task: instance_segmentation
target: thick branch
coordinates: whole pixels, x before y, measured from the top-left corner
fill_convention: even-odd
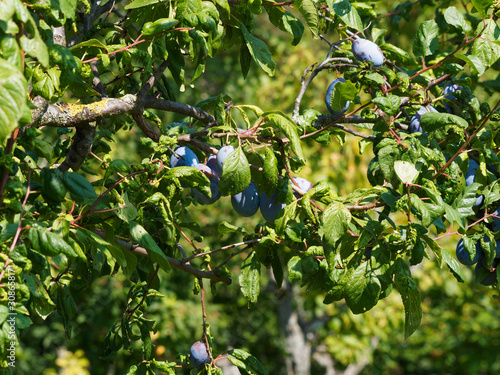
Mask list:
[[[96,131],[96,123],[88,124],[84,126],[76,128],[76,132],[73,138],[73,143],[67,154],[66,158],[63,163],[58,167],[63,173],[71,168],[73,171],[77,171],[83,163],[86,157],[90,151],[95,137]]]
[[[101,120],[110,117],[130,112],[134,107],[136,103],[136,97],[133,95],[126,95],[121,98],[112,98],[106,99],[90,104],[68,104],[62,103],[50,104],[46,104],[42,110],[38,108],[32,111],[33,118],[33,122],[27,126],[31,127],[39,127],[43,126],[60,127],[78,127],[85,126],[90,122]]]
[[[140,108],[148,108],[172,112],[191,117],[207,125],[216,123],[215,118],[207,112],[199,108],[188,105],[183,103],[155,98],[147,95],[143,100],[139,102],[136,96],[130,94],[119,98],[111,98],[88,104],[68,104],[64,103],[48,104],[45,102],[39,102],[40,107],[32,111],[33,121],[28,127],[39,127],[43,126],[60,127],[77,127],[84,126],[90,122],[97,121],[107,118],[131,112]]]

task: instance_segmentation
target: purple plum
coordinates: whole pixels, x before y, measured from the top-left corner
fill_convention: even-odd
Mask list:
[[[253,181],[251,181],[247,188],[242,192],[235,195],[231,196],[231,203],[235,211],[240,215],[246,217],[253,216],[257,212],[259,208],[259,204],[260,200],[258,191]]]
[[[346,105],[342,108],[341,112],[333,110],[330,103],[333,92],[335,85],[339,82],[345,82],[345,78],[338,78],[333,81],[332,81],[327,90],[327,91],[325,99],[325,103],[329,112],[332,114],[339,115],[343,114],[349,108],[350,102],[351,101],[347,101]]]
[[[197,341],[191,346],[190,351],[190,362],[193,367],[200,367],[202,366],[209,361],[209,356],[205,343],[201,342],[202,341]]]
[[[216,158],[216,162],[217,170],[221,175],[223,170],[223,165],[228,156],[231,152],[235,150],[235,149],[232,145],[229,145],[221,147],[217,154]]]
[[[428,104],[426,107],[422,106],[417,112],[411,119],[410,124],[410,132],[413,133],[419,132],[423,132],[422,128],[420,124],[421,117],[426,113],[431,112],[433,112],[437,113],[438,111]]]
[[[211,198],[208,198],[195,188],[192,189],[192,192],[200,204],[205,205],[213,204],[216,201],[221,197],[221,194],[218,187],[219,185],[219,178],[217,174],[210,168],[206,165],[202,164],[199,164],[195,167],[206,175],[210,182]]]
[[[379,46],[375,43],[371,41],[364,39],[356,39],[352,44],[352,51],[356,59],[362,61],[368,61],[373,62],[373,67],[379,67],[384,63],[385,59],[384,55]]]
[[[185,146],[177,146],[174,151],[176,153],[171,156],[170,161],[170,168],[185,166],[195,167],[199,163],[198,159],[196,155],[192,150]]]

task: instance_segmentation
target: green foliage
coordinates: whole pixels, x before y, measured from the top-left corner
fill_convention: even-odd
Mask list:
[[[484,324],[499,317],[493,310],[497,301],[483,299],[478,304],[494,317],[489,319],[473,304],[466,304],[471,288],[490,276],[493,286],[479,290],[489,297],[498,291],[497,257],[499,189],[498,85],[485,88],[497,75],[500,53],[499,2],[473,0],[474,14],[445,1],[432,16],[424,2],[373,2],[299,0],[292,4],[267,1],[136,0],[131,2],[26,1],[8,0],[0,8],[0,310],[0,365],[8,374],[14,361],[22,370],[61,366],[61,351],[39,355],[37,344],[67,345],[65,358],[82,358],[81,348],[88,347],[93,373],[106,373],[105,364],[112,363],[117,372],[130,374],[177,373],[222,374],[218,364],[225,358],[244,374],[284,373],[285,362],[280,335],[291,335],[292,295],[303,304],[292,312],[305,314],[301,335],[336,359],[335,368],[346,368],[352,363],[368,363],[362,352],[380,353],[390,370],[416,358],[393,351],[387,343],[408,339],[422,342],[419,329],[428,330],[435,285],[420,285],[438,279]],[[285,204],[274,222],[234,216],[225,197],[208,207],[202,206],[191,188],[210,198],[214,182],[224,197],[243,192],[252,180],[262,192]],[[193,167],[168,167],[177,144],[187,144],[206,165],[223,144],[236,146],[221,171],[203,172]],[[388,61],[381,67],[355,60],[350,45],[358,33],[379,43]],[[451,253],[459,236],[472,259],[479,242],[485,268],[475,277]],[[324,114],[323,99],[329,72],[346,79],[335,86],[329,105],[339,112],[349,100],[352,116]],[[194,369],[186,353],[192,342],[206,342],[211,356],[205,367]],[[306,192],[293,181],[300,172],[314,183]],[[314,54],[289,54],[288,49],[298,45],[318,49]],[[481,362],[458,358],[469,372],[480,372]],[[386,317],[384,329],[371,319],[386,308],[394,315]],[[414,14],[421,14],[414,29],[398,34],[407,19],[415,24]],[[417,116],[422,131],[410,133],[411,116]],[[461,85],[451,96],[442,93],[448,82]],[[487,371],[499,371],[498,362],[488,357]],[[458,340],[451,339],[450,350],[465,351]],[[438,111],[421,114],[417,110],[432,104]],[[246,81],[226,79],[235,69]],[[373,357],[366,371],[378,374]],[[450,372],[449,368],[433,364],[435,372]],[[279,306],[274,297],[282,294],[288,299]],[[281,39],[281,31],[291,38],[291,47]],[[432,263],[431,276],[419,272]],[[286,93],[286,100],[265,98]],[[37,358],[43,358],[45,366],[33,366]],[[460,334],[480,331],[466,326]],[[471,177],[472,161],[479,166]],[[19,364],[23,355],[30,364]]]

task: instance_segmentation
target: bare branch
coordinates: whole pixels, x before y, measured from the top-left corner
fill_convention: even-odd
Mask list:
[[[216,119],[212,115],[205,111],[199,108],[186,104],[178,102],[160,99],[155,98],[150,96],[146,96],[142,102],[143,108],[148,108],[166,111],[173,112],[187,116],[191,117],[201,122],[206,125],[211,125],[216,123]]]

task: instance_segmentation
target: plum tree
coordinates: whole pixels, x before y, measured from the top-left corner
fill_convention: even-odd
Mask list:
[[[465,248],[464,241],[461,239],[458,243],[456,249],[456,254],[458,261],[463,264],[469,266],[476,264],[479,260],[482,255],[482,249],[479,242],[477,243],[476,244],[475,249],[475,253],[473,258],[471,258],[469,253]]]
[[[500,53],[499,1],[440,2],[437,7],[428,1],[387,2],[304,0],[292,2],[206,0],[59,1],[9,0],[0,5],[0,299],[0,367],[10,367],[8,348],[15,343],[19,353],[16,371],[27,374],[40,367],[54,374],[64,352],[83,349],[96,375],[108,373],[144,374],[197,372],[221,375],[222,357],[246,373],[314,373],[319,363],[328,363],[324,373],[349,372],[375,353],[394,346],[382,340],[414,335],[430,300],[421,297],[421,285],[451,277],[464,284],[471,277],[460,262],[471,263],[471,246],[479,253],[477,281],[491,286],[480,291],[498,294],[498,246],[490,242],[499,238],[498,212],[500,193],[498,181],[500,101],[497,89]],[[483,360],[469,372],[497,373],[499,366]],[[368,321],[389,306],[396,314],[380,325]],[[333,315],[335,311],[362,316],[345,325]],[[190,354],[177,348],[189,348],[195,337],[203,337]],[[456,112],[441,112],[443,98]],[[435,279],[421,271],[428,266],[436,270]],[[430,372],[412,363],[408,372]],[[371,350],[353,359],[354,348]],[[349,337],[337,334],[339,326],[349,331]],[[335,107],[343,116],[331,116]]]
[[[352,44],[352,53],[354,54],[355,58],[361,61],[367,61],[372,62],[374,67],[382,66],[385,60],[385,57],[379,46],[375,43],[366,39],[360,39],[355,40]]]

